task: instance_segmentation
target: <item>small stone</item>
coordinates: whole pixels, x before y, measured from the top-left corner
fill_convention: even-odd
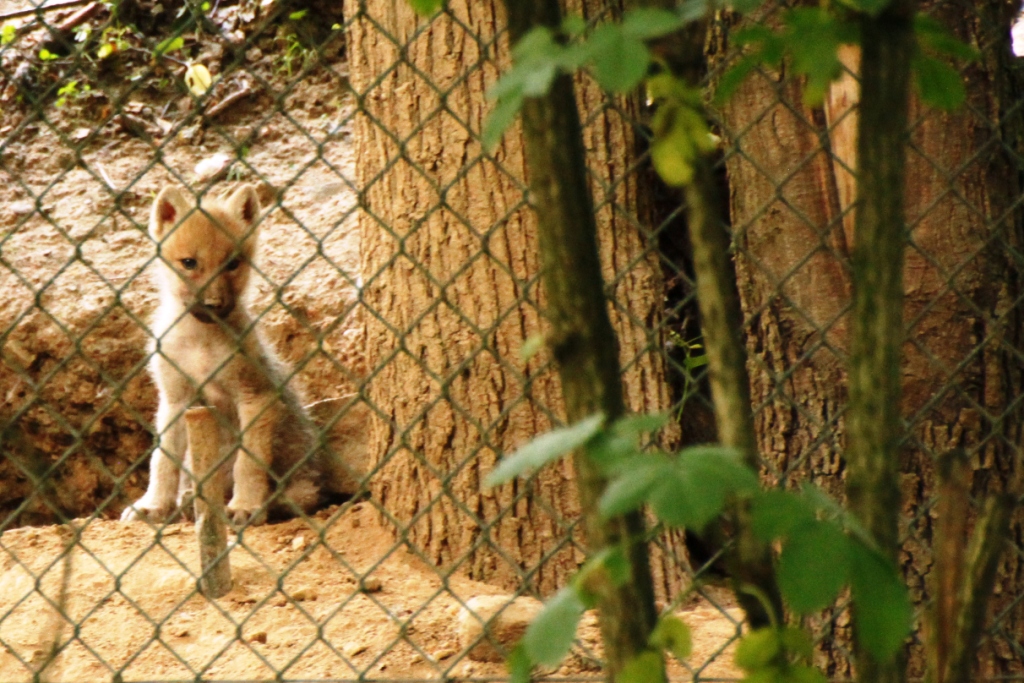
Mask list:
[[[263,57],[263,51],[258,47],[253,47],[245,52],[245,57],[248,62],[255,62],[259,60]]]
[[[190,632],[188,628],[184,626],[180,626],[172,628],[169,632],[172,636],[182,638],[189,636]]]
[[[360,584],[360,591],[364,593],[376,593],[382,591],[382,583],[380,579],[376,577],[367,577],[362,580]]]
[[[461,648],[468,651],[468,658],[482,662],[502,662],[505,655],[521,638],[532,621],[543,609],[543,603],[533,598],[507,595],[486,595],[470,598],[460,613],[458,619],[458,635]],[[498,644],[504,648],[505,652],[498,650]]]
[[[212,181],[227,173],[228,168],[233,161],[232,157],[224,153],[217,153],[212,156],[202,160],[196,164],[194,171],[197,182],[205,182]]]
[[[298,535],[293,538],[291,542],[291,546],[292,550],[297,551],[301,551],[306,547],[307,543],[305,537],[301,535]]]
[[[456,651],[452,648],[442,648],[431,654],[432,659],[435,661],[439,661],[450,658],[456,654]]]
[[[351,642],[343,645],[343,653],[348,657],[352,657],[367,651],[367,645],[355,642]]]
[[[93,129],[87,128],[79,128],[75,130],[71,136],[72,139],[76,141],[81,141],[87,138],[91,133]]]
[[[8,207],[11,213],[16,216],[21,216],[30,214],[35,211],[35,202],[28,200],[22,200],[20,201],[12,202]]]
[[[254,642],[264,644],[267,642],[267,632],[264,630],[257,630],[250,633],[248,639],[250,642]]]
[[[306,586],[298,588],[290,594],[295,601],[308,601],[317,599],[316,591],[312,587]]]
[[[269,604],[276,607],[283,607],[288,604],[288,600],[282,595],[277,595],[270,599]]]

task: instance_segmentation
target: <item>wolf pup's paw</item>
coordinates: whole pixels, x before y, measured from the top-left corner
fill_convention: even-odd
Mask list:
[[[121,521],[147,521],[154,524],[158,524],[170,521],[175,512],[175,505],[173,501],[160,504],[148,499],[144,496],[132,504],[124,510],[121,517]]]
[[[232,501],[226,508],[228,522],[237,530],[245,526],[253,526],[265,524],[267,516],[265,508],[261,505],[240,505]]]

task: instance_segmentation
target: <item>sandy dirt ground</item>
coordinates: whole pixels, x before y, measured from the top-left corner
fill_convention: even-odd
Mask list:
[[[235,587],[223,598],[211,601],[195,591],[199,553],[191,525],[167,525],[158,536],[148,524],[93,521],[76,531],[81,522],[55,527],[30,527],[6,531],[0,540],[0,681],[26,681],[45,664],[47,681],[146,680],[214,679],[218,680],[289,679],[474,679],[506,676],[503,664],[471,661],[459,636],[459,612],[470,597],[501,594],[493,587],[437,571],[391,540],[390,530],[380,527],[378,512],[367,502],[324,510],[313,518],[246,530],[230,554]],[[705,603],[679,613],[694,631],[695,649],[689,661],[700,668],[702,677],[734,677],[730,639],[736,634],[738,613],[731,609],[727,616]],[[593,658],[601,653],[593,614],[586,615],[579,633],[579,645],[555,676],[600,676]],[[672,678],[689,678],[690,670],[673,662]],[[66,620],[57,615],[63,589]],[[54,642],[60,653],[49,661]]]

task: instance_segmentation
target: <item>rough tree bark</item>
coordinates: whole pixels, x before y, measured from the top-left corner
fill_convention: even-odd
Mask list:
[[[1021,364],[1020,262],[1012,256],[1020,248],[1024,218],[1013,209],[1021,191],[1020,144],[1022,76],[1010,57],[1009,30],[1013,4],[991,1],[963,7],[923,2],[923,8],[982,51],[983,58],[965,69],[968,105],[952,114],[932,110],[911,99],[905,211],[912,244],[905,251],[904,291],[907,333],[901,370],[902,414],[909,430],[899,449],[902,509],[900,561],[916,602],[927,597],[933,527],[929,504],[935,485],[933,457],[957,446],[971,454],[974,496],[1003,489],[1019,466]],[[723,111],[729,137],[741,152],[727,161],[739,283],[744,306],[759,448],[780,483],[811,479],[836,495],[842,495],[847,427],[844,418],[849,350],[850,262],[856,158],[856,84],[850,77],[833,86],[823,109],[802,106],[800,84],[782,72],[752,75]],[[1003,631],[1019,639],[1024,631],[1024,605],[1015,602],[1024,584],[1024,562],[1008,555],[1001,566],[991,613],[1001,615]],[[981,647],[982,676],[1019,672],[1021,664],[1006,641],[997,637]],[[849,676],[849,663],[835,650],[822,653],[820,662],[831,676]],[[842,614],[822,626],[848,639],[848,618]],[[921,675],[924,663],[920,650],[911,650],[909,676]],[[1010,536],[1020,544],[1024,519],[1018,509]],[[846,52],[850,67],[858,69],[856,52]],[[721,56],[727,43],[727,32],[716,45]]]
[[[493,467],[499,453],[513,450],[563,417],[560,385],[546,356],[522,362],[518,353],[525,340],[546,328],[539,315],[538,247],[534,220],[524,202],[525,176],[520,129],[510,131],[491,157],[485,157],[476,138],[489,107],[484,94],[508,62],[499,3],[456,0],[431,21],[417,18],[403,0],[348,0],[350,79],[362,110],[355,121],[363,211],[360,217],[369,375],[364,393],[376,410],[369,447],[378,468],[370,484],[374,496],[396,522],[402,536],[430,562],[513,588],[527,580],[544,593],[560,585],[582,560],[580,546],[567,540],[579,510],[570,462],[544,470],[530,486],[515,482],[496,491],[481,490],[481,478]],[[631,123],[620,113],[602,108],[603,95],[590,83],[577,86],[597,214],[603,275],[617,304],[609,310],[619,339],[625,403],[633,411],[664,411],[669,403],[657,341],[647,329],[658,317],[661,289],[657,258],[633,222],[640,193],[630,169],[634,145]],[[568,3],[588,16],[609,8],[606,2]]]

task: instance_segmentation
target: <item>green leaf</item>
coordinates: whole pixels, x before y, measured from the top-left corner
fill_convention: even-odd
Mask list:
[[[648,496],[655,486],[667,476],[671,476],[672,465],[665,458],[651,459],[644,458],[648,461],[627,469],[618,477],[612,480],[606,488],[599,502],[600,514],[606,519],[625,514],[638,508],[646,501]]]
[[[753,631],[744,636],[737,645],[734,656],[734,663],[744,671],[751,672],[762,669],[768,666],[778,657],[782,650],[782,645],[779,633],[776,629],[765,627]]]
[[[854,544],[851,554],[851,580],[854,608],[854,627],[856,637],[862,646],[876,658],[882,661],[890,660],[899,651],[912,628],[912,607],[907,590],[894,563],[880,554],[858,544]]]
[[[536,438],[503,460],[485,479],[485,485],[491,487],[504,483],[527,472],[535,470],[585,444],[603,427],[605,418],[603,413],[598,413],[569,426],[553,430]]]
[[[542,333],[536,333],[529,336],[524,342],[520,349],[519,353],[520,357],[523,362],[529,361],[534,356],[543,348],[546,342],[546,336]]]
[[[614,24],[602,24],[593,34],[589,41],[594,75],[601,87],[611,92],[620,93],[628,92],[637,86],[646,75],[651,59],[650,52],[642,41],[634,37],[626,35],[621,26]]]
[[[684,365],[687,370],[693,370],[708,365],[709,361],[709,358],[707,354],[700,354],[702,355],[690,356],[684,359]]]
[[[572,579],[571,583],[584,606],[589,609],[597,606],[601,594],[606,591],[608,583],[616,587],[624,585],[629,581],[632,575],[632,571],[629,561],[621,547],[606,548],[589,558],[583,566]]]
[[[666,183],[673,186],[682,186],[688,184],[692,179],[694,171],[694,163],[699,155],[712,151],[715,147],[705,120],[698,110],[677,98],[672,97],[663,102],[652,119],[653,142],[651,146],[651,158],[656,170]]]
[[[947,63],[937,58],[924,55],[918,55],[913,59],[912,66],[919,95],[924,102],[939,109],[952,110],[962,105],[966,99],[966,90],[960,73]]]
[[[813,657],[813,642],[809,633],[800,628],[790,626],[781,630],[780,636],[782,644],[788,653],[795,655],[803,660],[808,661]]]
[[[721,487],[726,494],[737,494],[748,495],[760,491],[757,475],[746,465],[740,452],[735,448],[711,445],[685,447],[679,454],[679,465],[690,471],[705,486],[711,485]]]
[[[755,495],[752,504],[752,530],[757,537],[766,542],[787,537],[794,528],[814,522],[816,518],[815,509],[806,499],[791,492],[779,490],[766,490]]]
[[[754,53],[743,58],[721,76],[715,90],[714,99],[716,103],[721,104],[729,100],[739,87],[748,77],[759,64],[758,54]]]
[[[11,23],[4,23],[0,29],[0,45],[7,45],[15,40],[17,33],[17,29],[15,25]]]
[[[981,56],[978,50],[959,39],[945,28],[940,22],[929,16],[919,13],[915,20],[915,32],[920,45],[924,48],[941,56],[945,56],[966,61],[975,61]]]
[[[551,598],[527,629],[522,642],[526,652],[532,662],[549,667],[556,667],[568,652],[574,640],[578,623],[585,610],[584,605],[574,588],[570,586],[562,589]]]
[[[45,48],[41,48],[38,54],[40,61],[52,61],[58,59],[60,56],[54,53]]]
[[[699,532],[721,513],[728,496],[756,491],[758,485],[756,475],[744,465],[735,449],[713,446],[700,446],[685,449],[678,455],[674,466],[665,468],[664,473],[655,483],[648,494],[648,501],[659,519],[669,525],[687,527]]]
[[[614,432],[618,434],[637,436],[645,433],[654,432],[665,426],[669,420],[668,414],[664,413],[642,413],[628,415],[619,419],[609,428]]]
[[[601,566],[607,571],[609,579],[614,586],[620,587],[626,584],[632,578],[632,567],[621,546],[602,550]]]
[[[558,71],[558,65],[556,61],[539,61],[535,63],[531,62],[532,69],[523,69],[521,81],[522,96],[527,97],[538,97],[547,93]]]
[[[297,21],[302,19],[308,14],[308,10],[305,9],[296,11],[290,13],[288,18],[293,21]],[[415,0],[409,0],[412,2]]]
[[[532,667],[532,663],[521,641],[512,649],[506,662],[506,666],[510,674],[510,683],[530,683]]]
[[[587,444],[587,456],[605,476],[614,478],[628,471],[634,467],[635,459],[640,453],[637,436],[618,434],[608,429],[595,436],[592,441]]]
[[[786,22],[788,27],[787,46],[792,55],[792,63],[795,71],[807,77],[804,93],[804,102],[814,107],[822,102],[831,82],[842,75],[843,68],[838,56],[838,47],[851,37],[844,24],[836,14],[820,8],[797,8],[787,13]]]
[[[794,611],[805,614],[817,611],[831,604],[849,579],[849,540],[837,524],[829,522],[817,522],[794,528],[780,555],[777,574],[779,587],[787,602]]]
[[[786,672],[786,679],[787,683],[828,683],[826,676],[818,669],[810,666],[800,665],[791,665]]]
[[[585,19],[579,15],[573,14],[565,16],[562,21],[561,28],[562,32],[571,37],[581,36],[586,31],[587,23]]]
[[[499,100],[486,119],[481,135],[481,141],[485,150],[493,150],[509,127],[513,124],[522,107],[523,99],[522,94],[506,97]]]
[[[561,47],[556,40],[550,29],[544,26],[537,26],[528,31],[516,44],[512,50],[513,57],[518,61],[538,60],[542,61],[553,58],[557,55]]]
[[[720,496],[717,490],[712,489],[709,495],[701,495],[700,488],[693,483],[687,474],[675,468],[669,468],[652,487],[647,496],[648,501],[659,520],[670,526],[683,527],[704,528],[698,521],[715,516],[713,512],[724,504],[724,496]]]
[[[670,614],[661,617],[657,623],[649,638],[649,644],[655,648],[667,650],[681,661],[689,657],[692,652],[692,635],[689,626],[675,615]]]
[[[667,423],[668,416],[663,414],[635,414],[622,417],[588,444],[588,457],[608,476],[614,476],[622,470],[632,467],[635,456],[639,453],[638,442],[642,434],[657,431]]]
[[[665,677],[664,662],[660,653],[646,650],[626,662],[623,668],[615,679],[615,683],[664,683]]]
[[[180,36],[176,36],[167,39],[158,44],[154,49],[154,54],[158,56],[167,53],[176,51],[184,47],[184,38]]]
[[[683,22],[677,14],[669,10],[649,7],[635,9],[627,12],[622,21],[622,29],[625,36],[642,40],[650,39],[666,35],[679,30],[683,26]]]
[[[408,0],[410,6],[419,14],[423,16],[427,16],[431,15],[440,9],[443,4],[443,0]]]
[[[777,666],[769,666],[756,670],[750,672],[742,679],[742,683],[790,683],[786,675],[788,667]]]

